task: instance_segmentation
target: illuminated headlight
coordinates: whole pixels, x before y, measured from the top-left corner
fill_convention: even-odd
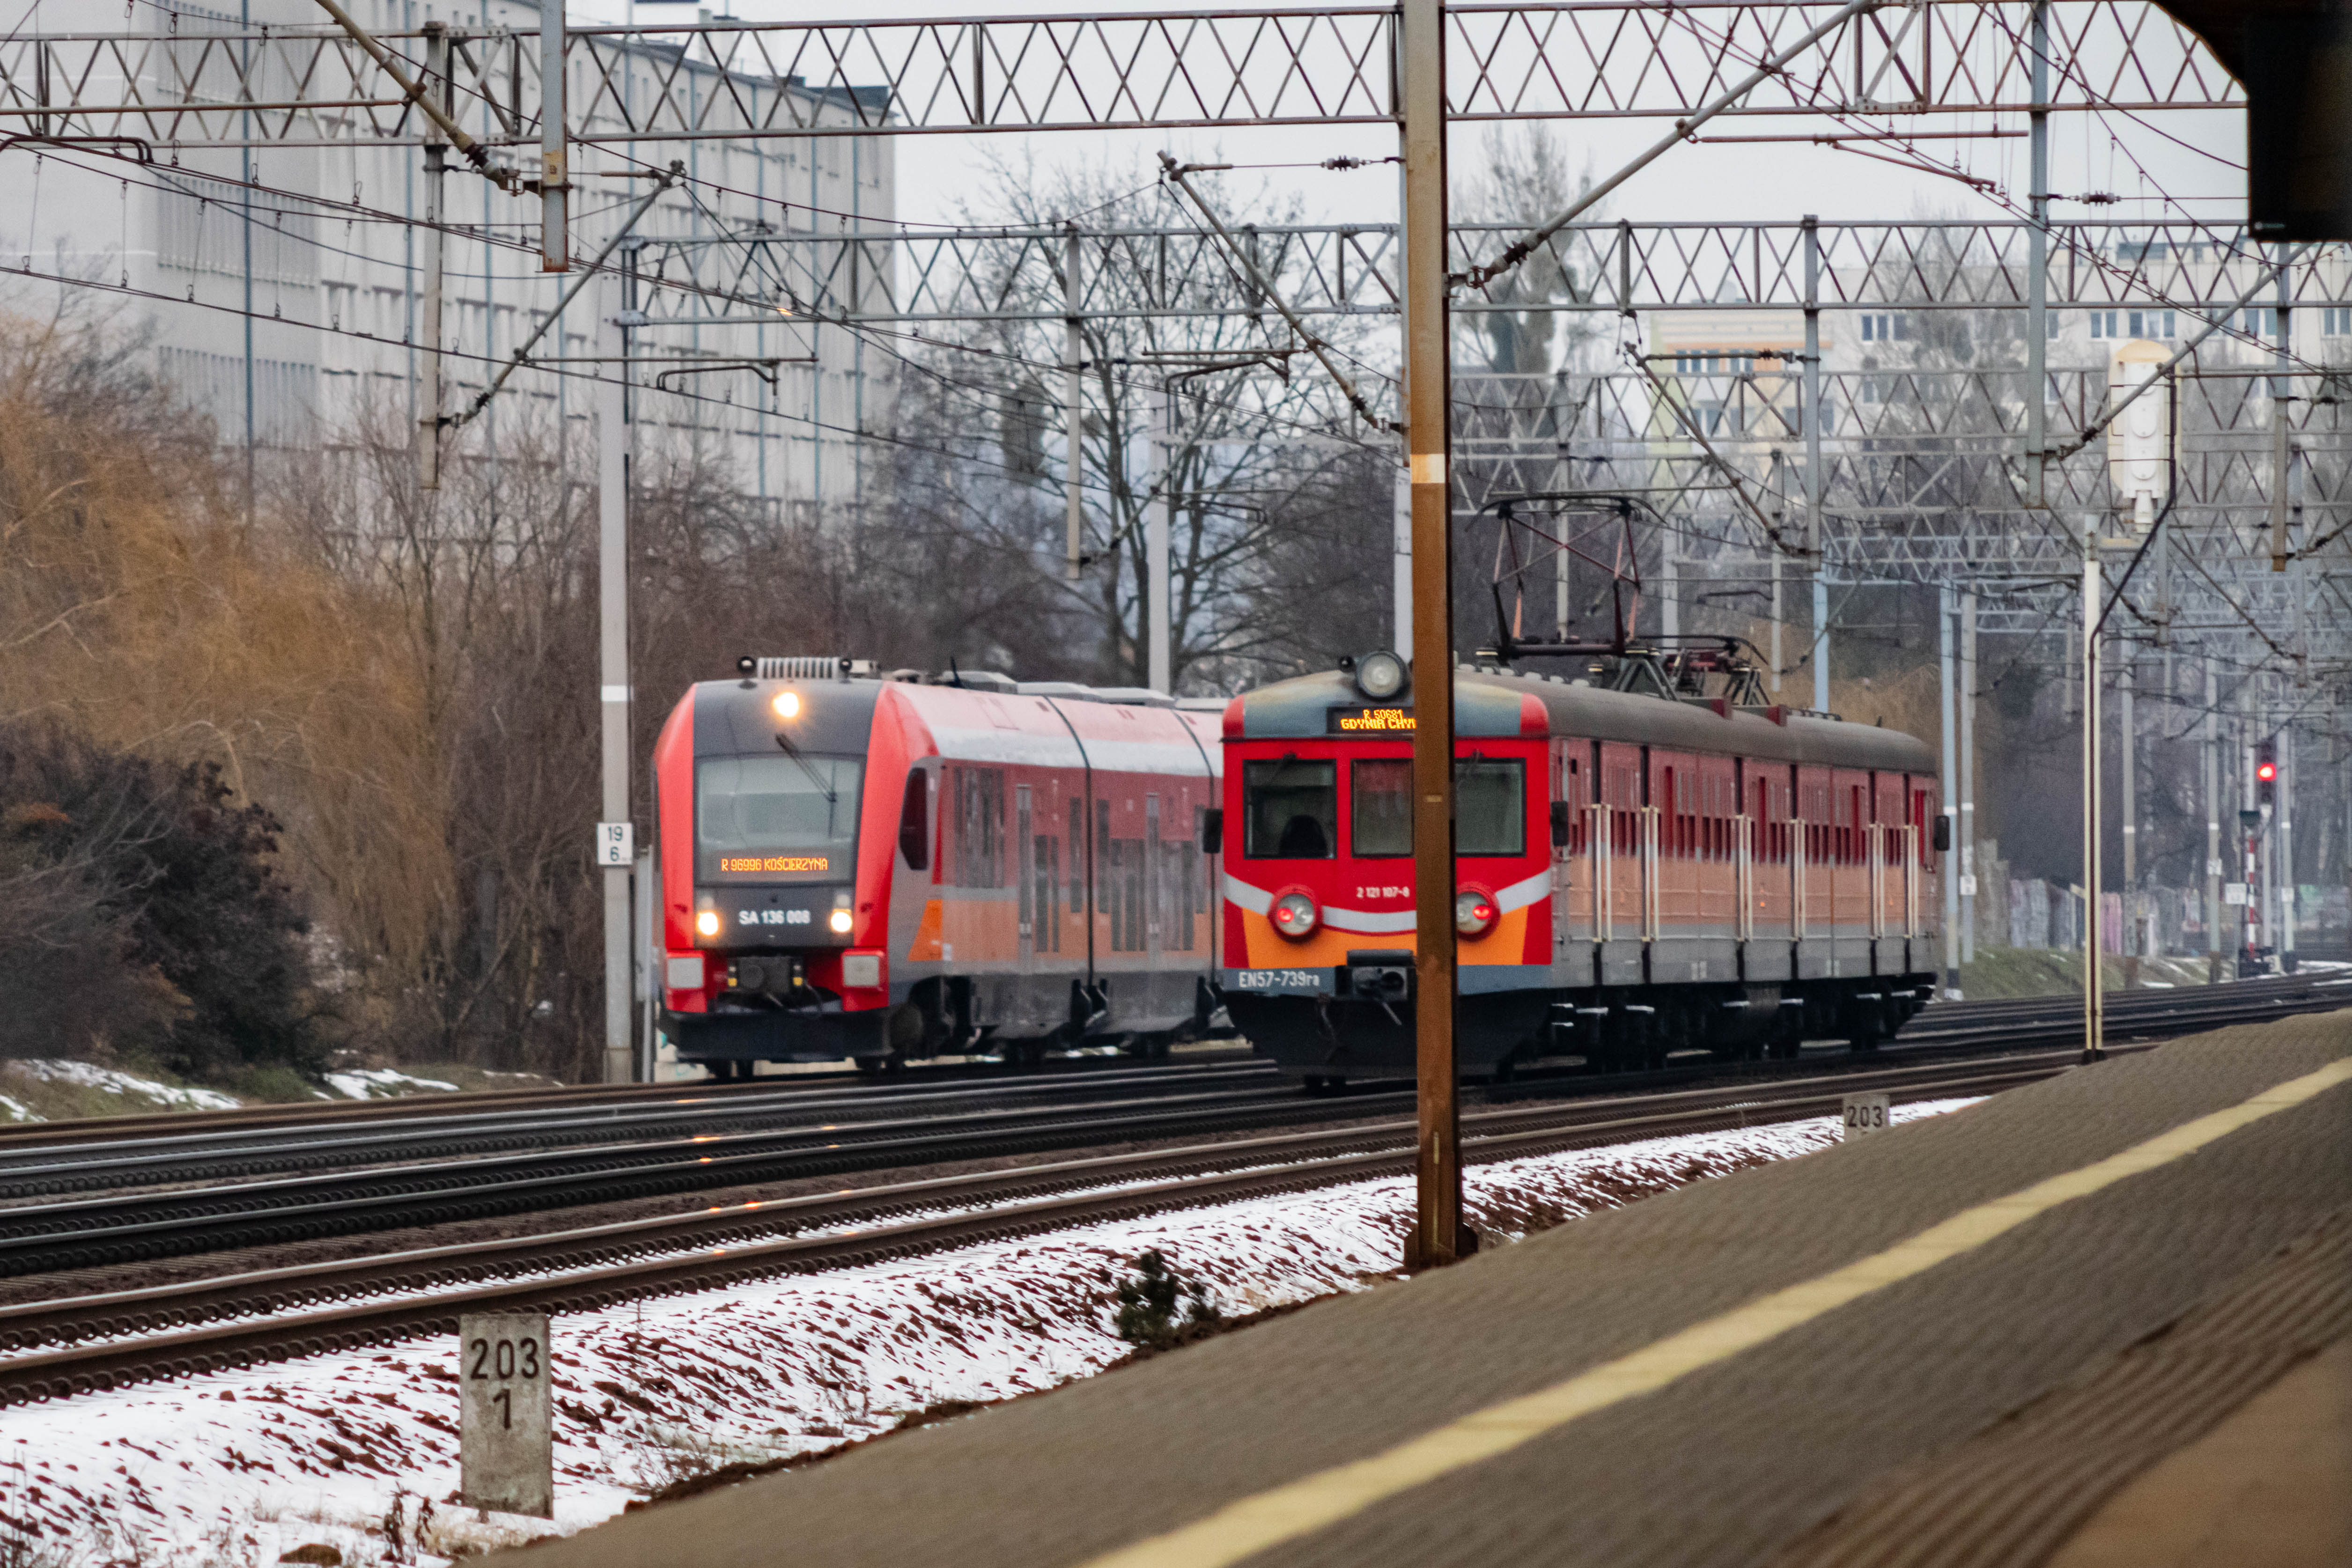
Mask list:
[[[1490,896],[1482,893],[1466,890],[1458,894],[1454,905],[1457,932],[1462,936],[1475,937],[1484,935],[1494,927],[1500,912]]]
[[[703,937],[713,937],[719,934],[722,917],[715,910],[704,910],[696,916],[696,929]]]
[[[792,720],[798,716],[802,708],[802,700],[798,693],[788,690],[778,694],[772,700],[772,708],[780,719]]]
[[[1385,701],[1395,697],[1402,692],[1407,683],[1407,669],[1402,660],[1393,652],[1381,651],[1360,657],[1354,667],[1355,685],[1365,696],[1375,701]]]
[[[829,918],[829,928],[836,934],[846,935],[851,931],[854,922],[851,911],[845,908],[834,910]]]
[[[1275,901],[1269,911],[1270,919],[1279,934],[1292,939],[1302,939],[1312,934],[1319,925],[1319,912],[1313,899],[1306,893],[1290,893]]]

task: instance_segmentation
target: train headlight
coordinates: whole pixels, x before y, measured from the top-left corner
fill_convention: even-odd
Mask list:
[[[1270,907],[1269,917],[1278,934],[1294,940],[1300,940],[1308,936],[1318,927],[1320,921],[1319,910],[1312,897],[1304,892],[1292,892],[1276,900]]]
[[[1454,907],[1456,927],[1459,934],[1468,937],[1481,936],[1492,930],[1499,917],[1500,911],[1490,895],[1475,890],[1465,890],[1457,894]]]
[[[850,933],[854,923],[852,912],[845,908],[833,910],[829,919],[830,929],[836,934],[846,935]]]
[[[1374,701],[1385,701],[1394,698],[1404,690],[1408,681],[1408,673],[1405,664],[1398,654],[1383,650],[1361,656],[1356,662],[1354,668],[1355,683],[1362,695]]]
[[[802,700],[798,693],[787,690],[778,694],[772,701],[772,708],[779,718],[787,721],[797,718],[802,710]]]
[[[704,910],[696,916],[696,928],[698,934],[705,937],[714,937],[719,935],[721,925],[721,916],[714,910]]]

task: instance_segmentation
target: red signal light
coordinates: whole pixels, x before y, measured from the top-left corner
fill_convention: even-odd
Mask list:
[[[2259,763],[2256,769],[2256,778],[2263,782],[2273,782],[2277,776],[2277,768],[2274,762],[2265,760]]]

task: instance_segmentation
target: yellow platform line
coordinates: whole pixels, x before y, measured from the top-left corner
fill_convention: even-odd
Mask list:
[[[1520,1447],[1585,1416],[1664,1386],[1987,1243],[2061,1205],[2179,1160],[2231,1134],[2352,1080],[2352,1057],[2262,1092],[2235,1106],[2198,1118],[2105,1159],[1968,1209],[1868,1258],[1763,1297],[1539,1391],[1486,1407],[1366,1459],[1329,1469],[1235,1501],[1196,1522],[1097,1557],[1085,1568],[1220,1568],[1354,1516],[1391,1497]]]

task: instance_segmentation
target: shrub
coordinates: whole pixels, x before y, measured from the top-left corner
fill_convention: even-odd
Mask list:
[[[290,890],[273,869],[278,825],[260,804],[237,804],[213,764],[173,767],[97,746],[52,721],[0,723],[0,1055],[131,1054],[189,1077],[212,1077],[249,1064],[315,1071],[324,1057],[303,937],[307,925]]]
[[[1186,1281],[1168,1267],[1162,1254],[1157,1249],[1144,1251],[1135,1260],[1136,1276],[1118,1285],[1117,1333],[1129,1343],[1144,1348],[1166,1349],[1214,1326],[1223,1320],[1198,1281]],[[1180,1300],[1185,1308],[1181,1320],[1177,1316]]]

